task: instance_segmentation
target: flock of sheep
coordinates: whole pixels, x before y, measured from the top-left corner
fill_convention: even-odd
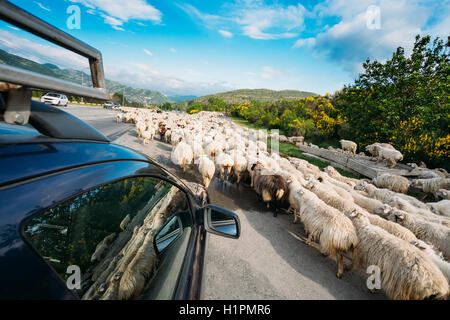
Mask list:
[[[281,140],[277,133],[269,135],[263,130],[254,130],[239,126],[217,113],[205,112],[189,115],[185,113],[161,112],[128,108],[121,108],[116,121],[135,122],[138,135],[146,143],[155,136],[172,145],[171,161],[184,171],[189,167],[196,168],[202,177],[204,185],[207,189],[216,172],[220,172],[220,179],[226,184],[232,175],[238,184],[244,179],[248,179],[250,186],[267,205],[274,204],[278,207],[289,207],[288,212],[293,214],[293,222],[301,221],[308,236],[307,243],[317,248],[324,254],[335,260],[338,266],[337,278],[342,277],[345,268],[355,267],[364,270],[373,265],[381,269],[381,286],[391,299],[424,299],[428,298],[445,299],[449,298],[450,264],[447,260],[450,256],[450,202],[449,197],[450,177],[445,170],[433,170],[415,166],[417,179],[412,183],[421,186],[425,192],[445,199],[432,203],[426,203],[406,194],[411,183],[405,177],[383,174],[370,181],[366,179],[359,180],[343,176],[330,165],[323,170],[299,158],[284,158],[275,153],[268,153],[266,141],[268,137]],[[378,161],[385,160],[389,168],[404,157],[389,145],[376,143],[366,148]],[[344,151],[356,154],[356,146],[353,142],[344,140],[341,144]],[[304,143],[302,137],[290,137],[288,141]],[[345,265],[344,258],[351,257],[351,262]]]

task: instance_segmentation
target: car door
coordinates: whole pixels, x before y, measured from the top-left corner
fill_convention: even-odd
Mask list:
[[[9,242],[17,244],[2,248],[0,243],[0,279],[3,283],[0,296],[11,298],[41,298],[118,299],[171,299],[189,290],[189,283],[180,280],[187,267],[192,265],[192,257],[187,257],[186,252],[194,252],[199,232],[193,213],[193,202],[187,192],[159,168],[145,161],[121,161],[88,166],[51,175],[12,187],[0,193],[0,200],[13,199],[19,195],[29,195],[20,202],[10,201],[4,209],[16,216],[14,222],[22,213],[23,217],[17,226],[18,234],[14,236],[15,225],[1,220],[0,229],[8,225],[10,229]],[[42,276],[36,278],[29,274],[30,268]],[[155,234],[163,245],[157,248]],[[26,278],[25,282],[17,281]],[[49,281],[53,282],[49,288]]]

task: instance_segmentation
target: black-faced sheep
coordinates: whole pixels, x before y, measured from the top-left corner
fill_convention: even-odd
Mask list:
[[[252,171],[254,171],[254,188],[257,194],[262,197],[262,199],[267,205],[269,208],[269,203],[275,200],[281,200],[288,190],[288,187],[285,179],[280,175],[275,174],[272,172],[264,168],[260,163],[255,163],[252,168]]]

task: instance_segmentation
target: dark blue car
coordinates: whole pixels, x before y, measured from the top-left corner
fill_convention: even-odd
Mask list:
[[[182,181],[147,157],[130,149],[113,144],[102,134],[84,122],[59,109],[30,99],[33,90],[61,92],[67,94],[109,101],[110,97],[106,89],[101,52],[6,1],[1,0],[0,5],[0,19],[87,58],[90,66],[93,87],[87,87],[4,64],[0,64],[0,299],[110,299],[114,300],[147,299],[198,299],[200,295],[207,232],[238,239],[240,232],[239,219],[234,213],[208,204],[206,192],[200,197],[192,192]]]
[[[30,126],[7,124],[0,119],[0,284],[0,299],[199,299],[206,237],[205,230],[235,238],[239,237],[239,221],[237,216],[225,210],[204,203],[205,199],[195,195],[177,178],[147,157],[125,147],[113,144],[99,132],[80,120],[56,108],[33,101],[31,107]],[[47,123],[44,116],[59,122]],[[71,137],[67,137],[64,132],[71,132]]]

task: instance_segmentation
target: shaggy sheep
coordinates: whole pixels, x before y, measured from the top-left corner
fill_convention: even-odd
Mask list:
[[[339,141],[341,144],[342,150],[350,152],[354,156],[356,155],[357,145],[355,142],[347,140],[343,140],[343,139]]]
[[[153,233],[149,232],[145,237],[143,245],[138,250],[133,260],[129,263],[120,280],[118,295],[118,299],[123,300],[127,300],[133,297],[138,297],[142,291],[150,275],[155,273],[157,264],[157,259],[153,244]]]
[[[171,161],[176,165],[180,166],[183,170],[184,173],[186,169],[186,166],[191,164],[193,160],[193,152],[191,147],[187,144],[183,142],[181,142],[172,150],[171,155]]]
[[[377,199],[385,203],[389,201],[393,197],[398,197],[408,202],[412,205],[418,208],[425,209],[429,208],[422,202],[413,197],[399,193],[396,193],[387,189],[382,188],[380,189],[375,186],[364,181],[360,181],[354,188],[356,190],[366,192],[369,197]]]
[[[441,271],[446,278],[448,283],[450,284],[450,263],[446,261],[445,260],[442,255],[442,253],[436,250],[433,245],[427,243],[423,241],[417,239],[410,242],[412,244],[421,250],[423,250],[431,259],[435,264]]]
[[[215,141],[213,141],[206,145],[204,152],[205,150],[205,154],[214,159],[221,149],[221,146]]]
[[[324,172],[328,174],[331,177],[338,181],[343,182],[353,187],[355,184],[359,183],[359,180],[342,176],[335,168],[331,166],[326,166],[328,167],[324,168]]]
[[[148,129],[142,132],[143,143],[146,144],[151,140],[153,139],[155,133],[155,129],[153,128],[148,128]]]
[[[429,205],[430,210],[436,214],[448,217],[450,218],[450,200],[440,200],[442,201],[431,203],[427,203],[428,207]]]
[[[257,194],[262,197],[262,199],[267,205],[269,208],[269,203],[275,200],[281,200],[282,198],[288,190],[288,187],[285,179],[280,175],[275,174],[272,172],[266,169],[258,162],[252,166],[251,170],[255,172],[254,179],[254,188]]]
[[[440,189],[446,189],[450,188],[450,178],[433,178],[431,179],[419,179],[413,180],[412,186],[417,187],[422,187],[423,192],[428,193],[430,193],[434,195],[436,200],[438,199],[437,191]]]
[[[233,158],[229,155],[225,153],[222,152],[217,155],[215,163],[219,166],[220,178],[222,182],[223,180],[226,184],[234,164]],[[224,175],[226,170],[226,178]]]
[[[204,185],[207,190],[208,188],[210,183],[214,176],[215,169],[215,165],[213,161],[208,158],[208,157],[204,155],[199,158],[198,172],[199,171],[202,176],[203,184]]]
[[[302,188],[295,194],[294,199],[298,201],[299,213],[294,218],[294,224],[299,216],[305,228],[305,231],[308,235],[307,244],[313,245],[313,241],[319,242],[320,247],[318,248],[323,254],[328,255],[335,259],[338,265],[337,277],[341,278],[343,274],[344,268],[343,258],[342,254],[347,252],[353,248],[358,244],[358,238],[354,227],[349,219],[336,209],[328,206],[313,193],[306,189]]]
[[[122,221],[120,224],[120,226],[121,230],[125,230],[131,220],[129,213]]]
[[[411,300],[419,300],[428,298],[443,299],[447,297],[449,290],[448,284],[442,273],[427,255],[412,245],[405,241],[394,236],[377,226],[372,225],[366,217],[362,213],[353,212],[350,216],[355,227],[359,242],[356,246],[353,253],[353,261],[354,265],[365,270],[369,266],[373,265],[378,266],[381,270],[381,283],[382,287],[390,299]]]
[[[122,113],[118,113],[116,116],[116,120],[118,124],[119,123],[122,122],[123,114]]]
[[[439,189],[436,193],[437,196],[443,199],[450,200],[450,190],[443,189]]]
[[[109,246],[112,242],[115,237],[115,235],[117,234],[113,233],[104,238],[100,243],[98,243],[94,252],[91,257],[91,262],[93,262],[97,260],[101,260],[105,254]]]
[[[375,146],[375,147],[377,151],[378,155],[376,163],[378,163],[383,160],[386,160],[386,166],[389,168],[393,168],[395,167],[397,162],[403,160],[403,156],[399,151],[385,148],[379,146]]]
[[[383,173],[383,174],[376,176],[378,177],[373,178],[373,183],[379,188],[386,188],[395,192],[397,192],[405,194],[408,192],[409,187],[411,183],[410,182],[407,178],[401,176],[393,175],[387,173]]]
[[[233,167],[233,172],[237,179],[237,184],[239,184],[242,176],[243,175],[247,168],[247,159],[239,152],[234,152],[233,159],[234,164]]]
[[[316,181],[311,181],[306,184],[306,188],[310,190],[314,193],[323,201],[328,205],[342,212],[349,212],[355,209],[363,213],[369,219],[371,223],[380,227],[384,229],[388,232],[400,238],[405,240],[410,241],[416,238],[413,233],[399,225],[383,219],[375,215],[365,212],[362,208],[355,204],[352,200],[348,199],[346,200],[337,194],[330,185],[323,184]]]
[[[443,253],[447,258],[450,257],[450,229],[442,225],[431,222],[426,221],[420,218],[406,212],[397,209],[393,209],[387,219],[400,224],[413,232],[417,238],[431,243]]]
[[[395,150],[395,149],[392,145],[385,143],[375,143],[365,147],[365,150],[369,152],[373,157],[377,158],[379,154],[378,153],[378,147],[382,147],[388,149]]]

